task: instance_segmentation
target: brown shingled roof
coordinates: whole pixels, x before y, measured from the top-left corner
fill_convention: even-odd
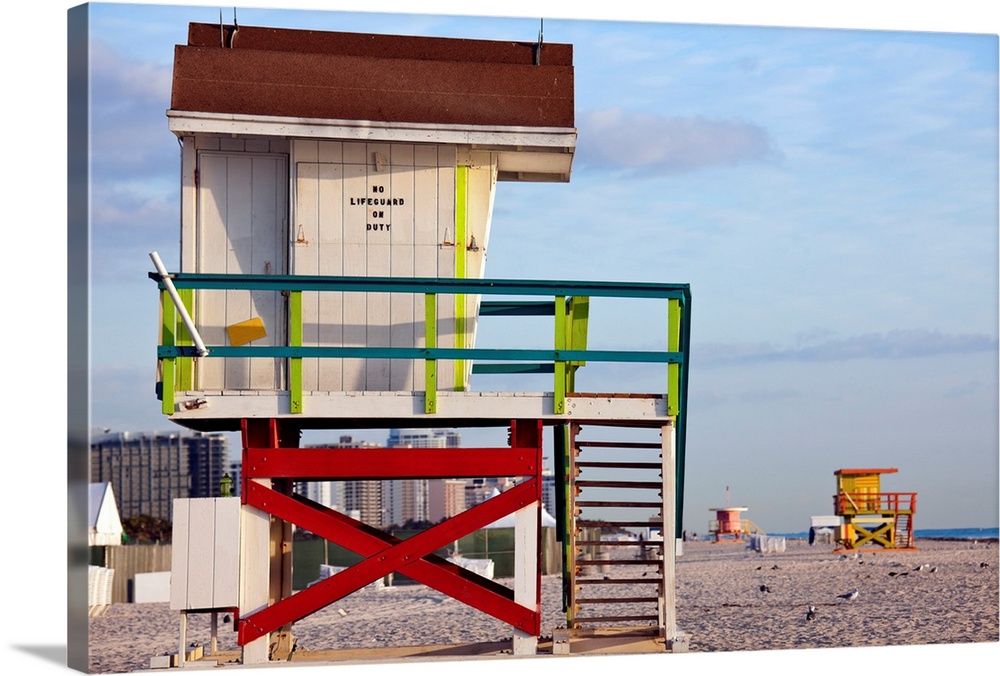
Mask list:
[[[574,87],[571,45],[546,43],[541,46],[540,64],[535,66],[536,44],[528,43],[244,27],[191,23],[187,45],[176,45],[171,109],[181,111],[323,119],[497,126],[570,128],[574,126]]]

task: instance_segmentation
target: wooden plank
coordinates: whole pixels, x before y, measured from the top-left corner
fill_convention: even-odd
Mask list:
[[[215,513],[214,536],[214,588],[213,608],[239,607],[240,505],[239,497],[214,498]]]
[[[198,272],[219,272],[228,273],[226,252],[229,248],[225,224],[227,217],[226,204],[228,163],[226,157],[215,153],[204,152],[199,155],[198,169],[200,184],[198,191],[199,214],[198,219]],[[197,312],[195,321],[206,344],[225,344],[225,293],[214,291],[198,291],[196,301]],[[203,359],[198,362],[197,387],[204,389],[225,388],[225,361],[217,359]]]
[[[368,188],[363,144],[359,153],[358,144],[344,144],[345,161],[343,182],[345,199],[343,222],[344,226],[344,265],[343,274],[349,276],[368,276],[367,239],[367,210],[365,206],[350,203],[352,199],[366,199]],[[344,296],[344,346],[362,346],[366,344],[367,306],[364,294],[351,293]],[[364,361],[359,359],[345,359],[343,363],[343,389],[355,391],[366,389]],[[361,164],[347,164],[349,160],[361,160]]]
[[[190,527],[188,533],[189,556],[187,562],[187,607],[193,609],[204,609],[214,607],[215,530],[215,505],[212,499],[190,499],[189,510]]]
[[[441,146],[439,150],[439,164],[437,188],[438,224],[438,241],[444,243],[456,241],[456,208],[457,152],[453,146]],[[455,347],[455,317],[456,297],[452,293],[438,296],[438,335],[439,347]],[[437,276],[446,279],[456,277],[456,257],[454,246],[441,245],[438,250]],[[438,362],[438,390],[442,392],[455,389],[454,369],[451,364]]]
[[[295,144],[295,163],[294,167],[295,201],[294,226],[292,230],[292,275],[320,275],[320,246],[321,239],[319,231],[320,217],[320,165],[314,162],[300,161],[300,157],[314,159],[318,151],[316,142],[301,142]],[[303,292],[301,301],[303,322],[302,331],[303,345],[319,345],[319,309],[321,300],[319,292]],[[319,390],[317,359],[303,359],[301,363],[302,387],[307,391]]]
[[[336,276],[344,275],[344,187],[342,183],[344,172],[342,161],[343,150],[341,144],[323,143],[320,149],[324,162],[318,169],[319,193],[318,224],[313,228],[318,234],[314,245],[318,253],[318,274]],[[318,295],[317,314],[314,320],[316,326],[318,345],[342,345],[344,340],[343,313],[344,294],[339,292],[325,292]],[[335,391],[343,388],[343,360],[317,360],[318,390]]]
[[[390,190],[394,204],[390,207],[391,221],[390,241],[391,246],[390,275],[394,277],[413,277],[415,268],[414,173],[414,147],[407,144],[396,144],[391,147]],[[422,319],[424,315],[415,315],[415,295],[393,294],[390,298],[390,310],[389,343],[393,346],[415,346],[423,336],[423,326],[415,321],[415,317]],[[389,380],[387,389],[398,391],[411,390],[414,386],[414,360],[392,360],[389,364]]]
[[[225,188],[226,207],[224,227],[227,234],[227,241],[225,270],[227,274],[242,274],[263,273],[262,265],[254,266],[253,253],[252,200],[253,193],[252,158],[234,155],[227,156],[227,182]],[[253,314],[250,291],[225,291],[225,306],[222,328],[251,318]],[[246,390],[250,385],[249,362],[244,359],[224,359],[224,387],[228,389]]]
[[[171,561],[171,570],[176,572],[171,575],[170,592],[170,610],[183,610],[187,608],[188,584],[188,575],[187,562],[190,555],[189,538],[190,520],[189,499],[173,499],[173,519]]]
[[[241,618],[263,611],[268,606],[269,594],[269,582],[270,518],[267,513],[248,505],[241,505],[241,534],[240,547],[241,575],[239,608]],[[259,664],[268,662],[268,636],[263,636],[243,646],[243,664]],[[266,486],[271,485],[269,480],[253,480]]]
[[[284,158],[269,155],[251,157],[251,265],[255,273],[286,275],[287,217],[287,176]],[[253,291],[251,295],[251,317],[261,317],[268,333],[255,343],[262,345],[284,345],[287,339],[286,328],[285,305],[279,291]],[[272,358],[254,358],[249,361],[249,389],[279,389],[284,386],[282,377],[284,360]]]

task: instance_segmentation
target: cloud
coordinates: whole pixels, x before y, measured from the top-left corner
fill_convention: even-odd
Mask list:
[[[962,334],[950,335],[935,331],[913,330],[897,330],[884,333],[871,333],[839,339],[835,338],[806,346],[784,347],[769,343],[748,343],[742,344],[706,343],[692,349],[692,361],[701,366],[715,366],[737,363],[746,364],[780,362],[824,362],[863,359],[895,360],[957,354],[995,352],[998,347],[997,338],[981,334]]]
[[[174,175],[178,152],[177,142],[167,127],[166,111],[170,104],[172,73],[170,67],[151,62],[145,62],[127,58],[95,40],[90,50],[91,118],[92,125],[91,152],[95,182],[102,179],[134,181],[138,178],[162,176],[166,172]]]
[[[616,107],[585,114],[579,122],[578,163],[585,167],[607,168],[645,175],[662,175],[689,172],[711,167],[769,160],[779,155],[766,129],[748,122],[710,119],[703,117],[667,117],[649,113],[631,112]]]

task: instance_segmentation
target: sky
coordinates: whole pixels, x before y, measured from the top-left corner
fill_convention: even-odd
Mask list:
[[[690,283],[693,299],[685,528],[704,531],[712,508],[728,498],[769,533],[802,531],[811,515],[829,513],[836,468],[898,467],[883,489],[918,493],[917,528],[994,527],[998,524],[998,56],[996,11],[966,0],[950,1],[947,14],[901,2],[839,4],[805,10],[796,2],[698,3],[698,7],[659,9],[618,5],[571,9],[571,3],[512,1],[490,10],[427,0],[415,16],[404,2],[316,2],[239,4],[240,24],[494,39],[535,40],[543,18],[545,41],[574,44],[578,146],[570,184],[499,185],[488,276]],[[6,105],[16,205],[9,224],[5,345],[12,355],[11,444],[9,476],[17,478],[7,498],[37,504],[65,456],[57,432],[65,429],[66,344],[90,329],[91,424],[118,430],[172,429],[153,397],[156,299],[148,253],[158,249],[169,266],[177,259],[179,146],[166,124],[173,45],[184,42],[189,21],[215,21],[232,6],[95,4],[91,6],[90,326],[66,325],[64,260],[68,254],[59,214],[65,213],[65,4],[45,3],[32,7],[32,25],[53,27],[48,39],[24,30],[5,44],[8,91],[21,93]],[[30,596],[18,604],[24,618],[10,638],[21,659],[55,661],[63,636],[40,638],[32,619],[53,625],[45,605]],[[603,328],[592,325],[592,341],[633,335],[638,350],[651,325],[616,320]],[[41,562],[29,579],[59,591],[61,557],[54,569]],[[661,387],[659,377],[633,374],[635,390]],[[57,524],[63,520],[57,499],[45,500]]]
[[[882,479],[884,491],[918,492],[917,528],[990,527],[998,525],[997,236],[997,37],[985,34],[512,17],[273,10],[238,6],[238,24],[527,41],[536,39],[573,44],[578,144],[569,184],[498,184],[487,277],[689,283],[693,295],[684,528],[704,532],[716,506],[747,506],[746,516],[772,534],[807,530],[810,516],[831,513],[835,469],[846,467],[899,468]],[[174,44],[184,43],[189,21],[219,21],[218,6],[94,4],[91,11],[92,189],[91,252],[92,425],[101,429],[144,431],[172,428],[152,395],[157,304],[148,252],[157,250],[170,268],[178,263],[179,144],[166,125]],[[590,345],[645,350],[661,344],[663,318],[642,307],[620,314],[594,308]],[[581,390],[657,392],[664,388],[661,369],[631,369],[625,385],[608,371],[591,364],[580,373]],[[495,344],[485,323],[480,344]]]

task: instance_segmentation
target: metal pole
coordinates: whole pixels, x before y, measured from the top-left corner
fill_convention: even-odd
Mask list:
[[[192,338],[198,352],[198,356],[204,357],[209,353],[183,303],[180,298],[178,293],[171,280],[168,273],[157,252],[154,251],[149,254],[160,276],[162,281],[173,301],[181,318]]]

